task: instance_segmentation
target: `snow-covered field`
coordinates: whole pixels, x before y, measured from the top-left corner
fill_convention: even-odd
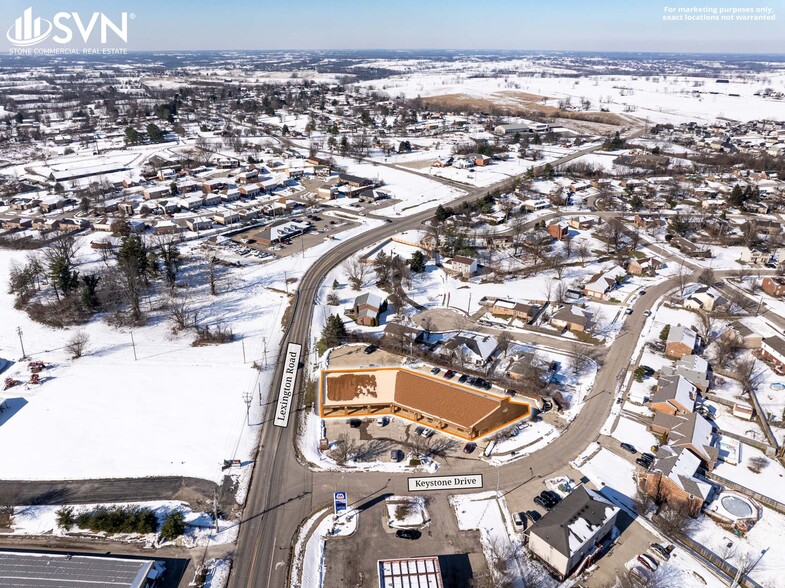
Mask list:
[[[78,329],[57,330],[37,323],[13,308],[13,299],[4,286],[0,292],[0,322],[8,327],[0,330],[0,357],[20,357],[16,325],[22,328],[26,354],[53,367],[42,372],[42,385],[17,386],[4,392],[9,409],[0,414],[0,446],[24,447],[24,451],[4,451],[0,457],[0,468],[4,478],[45,480],[180,475],[220,481],[224,474],[221,469],[224,459],[241,459],[242,467],[229,472],[242,479],[237,500],[243,500],[251,456],[263,418],[263,403],[271,387],[272,369],[278,357],[282,317],[287,305],[283,278],[297,279],[318,257],[338,242],[382,222],[364,219],[363,224],[305,252],[305,256],[295,254],[263,266],[229,269],[216,297],[210,297],[203,277],[192,267],[187,279],[192,285],[185,290],[202,323],[230,325],[235,335],[235,341],[218,346],[192,347],[193,334],[174,335],[158,295],[143,301],[143,311],[151,316],[146,326],[131,330],[112,328],[98,317]],[[82,330],[90,337],[84,357],[72,361],[63,348],[75,330]],[[84,242],[77,253],[78,269],[84,273],[101,261],[99,255]],[[6,251],[0,257],[0,276],[8,276],[11,261],[24,262],[26,253]],[[26,382],[29,378],[26,363],[15,363],[3,375]],[[260,372],[252,368],[253,361],[261,361],[266,347],[268,368]],[[183,254],[201,255],[196,244],[184,246]],[[243,396],[251,394],[249,427]]]

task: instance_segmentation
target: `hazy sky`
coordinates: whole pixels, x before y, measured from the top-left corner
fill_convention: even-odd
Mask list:
[[[118,23],[120,11],[133,12],[136,18],[129,23],[129,50],[196,49],[416,49],[510,49],[705,52],[785,52],[785,0],[689,2],[664,2],[660,0],[389,0],[297,0],[271,2],[242,0],[39,0],[0,0],[3,30],[7,30],[26,7],[32,6],[34,15],[50,20],[57,11],[78,11],[85,21],[93,10],[101,10]],[[664,7],[729,7],[733,6],[770,7],[779,12],[775,22],[663,22]],[[4,34],[0,36],[0,47],[11,47]],[[81,40],[70,46],[82,47]]]

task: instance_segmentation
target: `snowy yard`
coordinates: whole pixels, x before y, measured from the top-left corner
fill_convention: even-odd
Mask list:
[[[614,502],[622,504],[628,508],[632,509],[632,501],[637,489],[633,477],[635,466],[619,456],[608,450],[603,448],[587,462],[578,468],[596,487],[599,492]]]

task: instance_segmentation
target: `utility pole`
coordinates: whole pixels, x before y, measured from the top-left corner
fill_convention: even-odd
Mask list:
[[[213,502],[213,511],[215,531],[218,532],[219,528],[218,523],[218,519],[217,496],[217,489],[214,489]]]
[[[244,338],[245,337],[241,338],[241,342],[243,357],[243,363],[246,363],[246,356],[244,344]]]
[[[135,343],[133,335],[133,333],[131,330],[130,334],[132,345],[134,357],[134,360],[137,361],[137,356],[135,347]]]
[[[23,334],[21,327],[17,327],[17,333],[19,337],[21,349],[22,351],[22,359],[23,361],[26,357],[25,349],[24,348],[22,336]]]
[[[263,369],[267,369],[266,344],[266,337],[263,336]]]
[[[284,271],[285,285],[285,287],[287,295],[288,295],[288,282],[287,273],[288,272]]]

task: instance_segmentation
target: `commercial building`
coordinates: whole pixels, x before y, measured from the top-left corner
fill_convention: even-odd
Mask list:
[[[323,370],[320,379],[320,413],[323,418],[377,417],[383,415],[397,416],[427,427],[465,439],[473,440],[491,433],[531,415],[530,404],[499,394],[495,394],[403,368],[394,367],[339,370]]]
[[[438,557],[434,556],[423,557],[400,559],[387,559],[378,561],[379,588],[444,588]]]

